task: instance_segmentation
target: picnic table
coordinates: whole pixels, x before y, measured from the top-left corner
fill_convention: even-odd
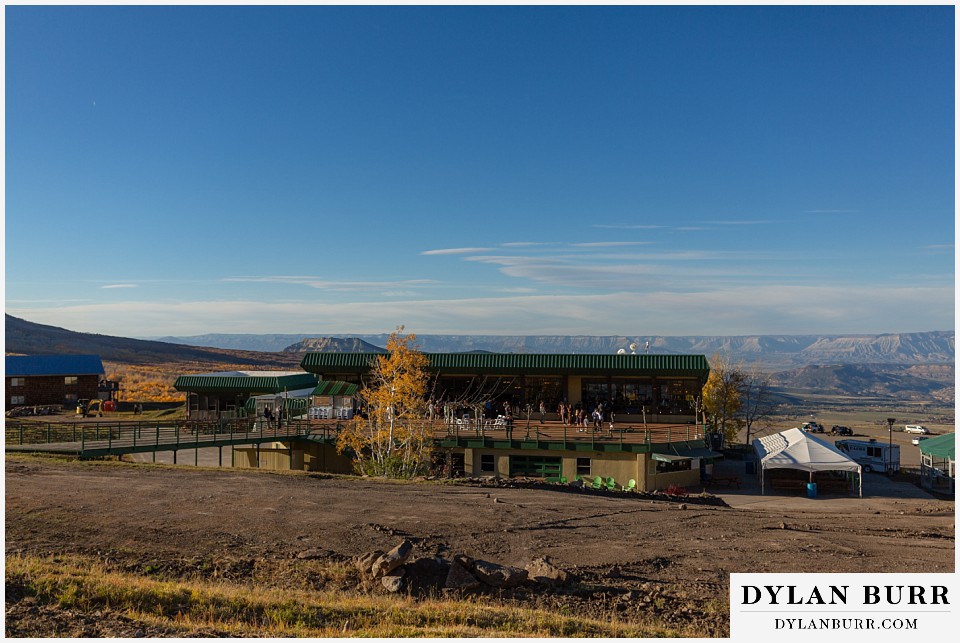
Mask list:
[[[735,475],[727,476],[719,476],[707,475],[703,477],[706,484],[723,484],[729,486],[735,486],[739,489],[741,485],[740,477]]]

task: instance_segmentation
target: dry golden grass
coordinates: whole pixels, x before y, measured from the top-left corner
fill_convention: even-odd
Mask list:
[[[356,594],[333,591],[309,592],[262,588],[222,582],[169,582],[109,571],[85,558],[68,556],[46,558],[11,556],[6,557],[6,584],[8,595],[32,596],[39,602],[75,612],[88,613],[108,610],[147,625],[174,628],[185,636],[212,630],[226,636],[310,637],[644,637],[701,636],[702,632],[684,631],[654,623],[646,624],[628,623],[615,620],[597,620],[499,604],[488,597],[418,600],[405,596]]]

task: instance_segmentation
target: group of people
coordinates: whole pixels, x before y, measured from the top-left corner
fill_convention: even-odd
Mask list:
[[[578,432],[583,432],[592,425],[594,430],[601,429],[605,421],[609,420],[610,428],[613,429],[614,419],[614,414],[609,402],[598,400],[590,412],[579,402],[573,405],[561,400],[558,406],[557,412],[564,426],[574,426],[578,428]]]
[[[273,421],[275,418],[278,422],[282,421],[284,413],[282,406],[277,406],[276,416],[270,406],[266,406],[263,411],[263,417],[268,423]]]

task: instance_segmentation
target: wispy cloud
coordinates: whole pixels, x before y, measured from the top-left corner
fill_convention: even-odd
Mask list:
[[[639,230],[662,229],[667,228],[667,226],[656,224],[592,224],[591,227],[605,229],[616,229]]]
[[[557,242],[538,242],[526,241],[524,242],[508,242],[500,244],[500,247],[505,248],[514,248],[529,247],[546,246],[557,245]]]
[[[569,244],[573,247],[584,248],[628,246],[649,245],[653,243],[648,241],[605,241],[601,242],[586,242]]]
[[[123,284],[114,284],[104,285],[100,287],[103,289],[116,289],[131,288],[135,288],[139,287],[138,284],[133,284],[125,283]]]
[[[441,282],[428,279],[419,279],[388,281],[359,281],[355,280],[347,281],[328,280],[319,277],[307,276],[240,276],[224,278],[222,282],[270,283],[301,285],[323,290],[350,292],[361,291],[373,291],[388,292],[392,290],[435,285]]]
[[[419,254],[423,255],[456,255],[469,254],[492,251],[492,248],[476,247],[463,247],[461,248],[456,248],[436,249],[423,251]]]
[[[770,220],[715,220],[706,222],[711,225],[730,226],[766,225],[777,222]]]
[[[417,299],[352,303],[289,301],[233,300],[169,302],[143,301],[36,308],[14,307],[7,312],[32,321],[62,326],[75,330],[118,335],[184,335],[211,332],[303,332],[326,334],[387,332],[402,322],[411,332],[471,334],[595,334],[732,335],[762,333],[859,333],[890,332],[917,327],[916,310],[924,310],[924,327],[932,329],[952,329],[954,318],[954,288],[892,288],[885,284],[870,286],[794,286],[778,284],[761,287],[734,287],[676,292],[656,290],[641,295],[625,292],[444,299]]]

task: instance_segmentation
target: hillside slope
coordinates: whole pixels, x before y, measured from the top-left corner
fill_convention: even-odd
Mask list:
[[[954,384],[955,370],[954,366],[922,366],[839,364],[840,365],[811,366],[779,372],[773,375],[774,385],[782,392],[797,396],[810,395],[832,395],[883,398],[900,401],[944,402],[953,403],[955,395]]]
[[[297,355],[228,350],[216,348],[206,348],[161,342],[77,332],[57,327],[34,323],[5,314],[5,349],[8,354],[98,354],[103,360],[121,364],[142,365],[154,365],[175,362],[184,364],[188,362],[286,368],[295,368],[301,359]]]

